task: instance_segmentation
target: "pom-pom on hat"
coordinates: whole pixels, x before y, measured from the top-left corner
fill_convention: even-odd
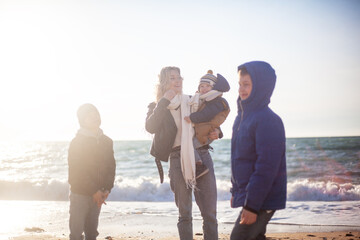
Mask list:
[[[202,83],[207,83],[211,85],[213,90],[216,90],[220,92],[226,92],[230,90],[230,86],[228,82],[221,74],[217,74],[217,76],[213,75],[213,71],[212,70],[208,70],[207,74],[202,77],[201,77],[199,85]]]
[[[205,75],[201,77],[199,84],[200,85],[202,83],[207,83],[211,85],[212,86],[214,86],[216,84],[217,80],[216,76],[213,75],[213,71],[212,70],[208,70],[207,74],[205,74]]]

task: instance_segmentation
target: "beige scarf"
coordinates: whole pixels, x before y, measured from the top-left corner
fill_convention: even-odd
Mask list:
[[[204,94],[200,95],[201,94],[197,92],[194,96],[192,96],[188,103],[191,107],[191,113],[196,112],[203,101],[210,101],[214,99],[219,96],[222,96],[222,92],[220,92],[216,90],[210,90],[210,91]]]
[[[169,103],[168,109],[172,110],[177,109],[180,105],[181,113],[181,122],[182,126],[181,139],[181,150],[180,154],[181,164],[182,173],[186,184],[188,188],[194,189],[196,185],[195,170],[195,160],[193,142],[194,130],[191,124],[187,123],[183,118],[190,115],[190,106],[188,103],[190,99],[188,95],[183,94],[181,95],[177,95],[172,99],[170,105]]]

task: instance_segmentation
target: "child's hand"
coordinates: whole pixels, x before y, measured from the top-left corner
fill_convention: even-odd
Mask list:
[[[190,124],[191,122],[191,120],[189,116],[185,116],[187,117],[184,117],[184,120],[188,123]]]
[[[102,193],[102,203],[106,205],[105,199],[106,200],[107,199],[109,195],[109,191],[107,190],[103,192]]]
[[[241,219],[240,224],[250,225],[256,222],[257,216],[257,214],[251,212],[245,209],[244,208],[241,215]]]
[[[93,200],[97,205],[99,209],[104,201],[102,196],[103,194],[99,189],[93,196]]]
[[[107,199],[109,195],[109,191],[108,190],[104,190],[106,191],[102,192],[102,196],[103,200],[106,200]]]

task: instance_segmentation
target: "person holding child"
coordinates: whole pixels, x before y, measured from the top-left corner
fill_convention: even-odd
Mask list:
[[[195,173],[195,160],[193,143],[192,139],[194,134],[194,130],[191,124],[187,123],[184,118],[190,114],[189,96],[182,93],[182,89],[183,79],[180,74],[180,69],[177,67],[164,67],[159,74],[159,80],[156,90],[156,101],[149,104],[145,127],[149,133],[154,134],[150,154],[154,156],[159,170],[161,181],[163,181],[161,161],[167,162],[170,158],[169,176],[171,189],[174,193],[175,197],[175,202],[179,211],[179,216],[177,225],[179,234],[181,240],[193,240],[192,215],[192,195],[193,189],[196,202],[200,210],[203,220],[203,224],[204,240],[218,240],[218,228],[216,214],[217,193],[213,162],[208,150],[208,145],[198,151],[203,163],[209,170],[208,174],[196,180]],[[221,131],[217,128],[210,133],[208,138],[214,140],[222,136]]]
[[[234,208],[242,206],[242,210],[234,225],[230,238],[232,240],[248,240],[253,239],[260,240],[265,239],[266,227],[276,210],[285,208],[287,187],[285,132],[283,123],[280,117],[271,110],[268,105],[275,86],[276,78],[275,71],[268,63],[260,61],[254,61],[243,64],[238,67],[239,79],[239,84],[238,113],[233,126],[233,132],[231,142],[231,166],[232,176],[231,180],[232,184],[231,193],[232,193],[231,206]]]
[[[80,127],[75,138],[71,141],[68,152],[68,181],[70,185],[70,217],[69,221],[70,235],[70,240],[83,240],[82,234],[85,233],[85,240],[95,240],[98,235],[98,222],[101,206],[105,201],[114,185],[115,171],[116,166],[115,162],[112,139],[106,136],[100,128],[101,120],[100,115],[96,107],[91,104],[84,104],[77,110],[77,115]]]
[[[230,87],[226,79],[221,74],[213,75],[213,70],[209,70],[205,75],[200,78],[198,90],[190,100],[189,104],[191,105],[191,114],[184,119],[189,123],[193,123],[195,128],[194,146],[195,150],[196,174],[196,179],[208,173],[208,168],[203,164],[200,156],[198,150],[210,144],[211,140],[208,138],[208,134],[215,129],[220,127],[220,125],[224,122],[230,111],[227,101],[222,97],[223,93],[229,91]]]

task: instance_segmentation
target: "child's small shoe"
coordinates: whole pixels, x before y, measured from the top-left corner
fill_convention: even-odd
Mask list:
[[[209,170],[206,166],[207,165],[201,164],[196,164],[196,179],[197,179],[206,174],[210,171]]]

